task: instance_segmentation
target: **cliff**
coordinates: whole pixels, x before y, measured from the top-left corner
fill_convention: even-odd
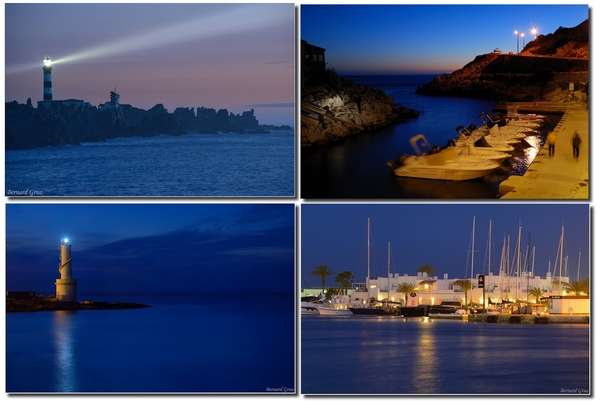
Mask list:
[[[401,122],[419,115],[417,111],[401,107],[396,107],[393,99],[380,90],[357,84],[348,79],[340,78],[331,70],[318,73],[313,72],[310,76],[303,76],[301,89],[303,105],[303,113],[301,129],[301,143],[303,147],[314,145],[320,145],[335,141],[345,137],[375,130],[390,124]],[[310,108],[317,111],[318,119],[311,117],[314,113],[304,108]]]
[[[83,142],[96,142],[119,137],[170,135],[181,135],[187,133],[248,132],[264,132],[272,127],[261,126],[254,115],[254,109],[236,115],[227,111],[204,108],[179,108],[170,114],[161,103],[148,110],[139,109],[127,104],[110,107],[74,107],[58,102],[52,103],[50,107],[33,107],[30,100],[25,104],[20,104],[15,101],[5,103],[5,150],[12,150],[51,146],[77,145]],[[292,129],[286,126],[281,128]]]
[[[508,54],[492,53],[480,55],[461,69],[449,74],[436,77],[433,81],[417,89],[418,94],[455,96],[496,100],[500,102],[513,101],[529,101],[542,100],[560,102],[569,101],[588,103],[589,69],[589,24],[587,20],[574,28],[560,28],[552,34],[539,36],[528,44],[519,54]]]

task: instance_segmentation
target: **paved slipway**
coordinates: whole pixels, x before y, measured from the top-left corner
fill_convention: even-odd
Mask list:
[[[537,109],[540,113],[553,107],[562,108],[565,112],[561,120],[554,129],[557,137],[554,157],[549,156],[547,142],[542,148],[523,176],[512,176],[500,184],[499,192],[501,199],[576,200],[585,200],[590,199],[589,188],[589,156],[590,152],[589,141],[589,119],[587,106],[579,104],[570,104],[554,105],[541,103],[537,105],[530,105],[529,109],[533,112]],[[578,158],[574,158],[571,139],[576,130],[582,139]]]

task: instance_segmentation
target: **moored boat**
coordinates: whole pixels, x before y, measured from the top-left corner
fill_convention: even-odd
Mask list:
[[[394,170],[395,175],[405,177],[459,181],[474,179],[484,177],[499,167],[499,163],[479,158],[480,157],[458,155],[455,149],[448,147],[435,152],[431,152],[414,156],[408,156],[400,160],[402,165]],[[415,136],[410,140],[411,144],[418,154],[420,151],[419,142],[423,142],[428,145],[426,138],[421,134]]]

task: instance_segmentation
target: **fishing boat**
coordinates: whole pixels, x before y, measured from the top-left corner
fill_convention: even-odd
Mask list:
[[[424,135],[420,134],[411,138],[410,143],[418,154],[404,157],[398,160],[402,164],[393,171],[395,175],[403,177],[457,181],[474,179],[486,176],[499,167],[499,163],[473,156],[458,155],[455,149],[448,147],[437,151],[431,151],[428,153],[421,153],[419,143],[420,142],[428,143]]]

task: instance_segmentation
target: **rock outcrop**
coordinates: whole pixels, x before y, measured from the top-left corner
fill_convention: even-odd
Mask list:
[[[383,91],[358,84],[346,78],[338,78],[334,72],[329,71],[317,82],[302,84],[302,101],[318,106],[324,111],[318,123],[310,124],[303,121],[301,132],[301,143],[303,147],[326,144],[353,135],[376,130],[390,124],[401,122],[419,115],[417,111],[395,106],[394,100]]]
[[[589,44],[589,25],[587,20],[575,28],[560,28],[553,34],[539,36],[531,42],[518,54],[508,54],[492,53],[477,56],[474,60],[455,72],[436,77],[433,81],[417,89],[418,94],[455,96],[496,100],[500,102],[513,101],[532,101],[539,100],[588,102],[589,68],[588,54]]]
[[[144,110],[125,104],[114,107],[96,107],[90,106],[74,107],[58,102],[52,104],[48,107],[34,108],[30,101],[23,105],[13,101],[5,103],[5,150],[12,150],[51,146],[77,145],[83,142],[97,142],[119,137],[170,135],[181,135],[187,133],[248,132],[266,132],[271,126],[261,126],[255,116],[253,109],[236,115],[225,110],[198,108],[195,113],[193,108],[179,108],[170,114],[161,103],[148,110]],[[282,128],[291,129],[288,125]]]

